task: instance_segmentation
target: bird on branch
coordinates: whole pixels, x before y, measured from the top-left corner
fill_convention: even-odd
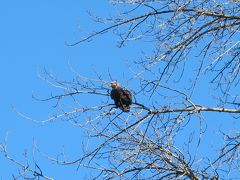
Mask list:
[[[115,104],[117,108],[119,108],[124,112],[129,112],[130,110],[130,106],[132,103],[132,95],[130,91],[122,88],[120,87],[120,83],[116,81],[112,82],[110,82],[109,85],[110,86],[112,87],[111,94],[110,93],[111,99],[113,99]]]

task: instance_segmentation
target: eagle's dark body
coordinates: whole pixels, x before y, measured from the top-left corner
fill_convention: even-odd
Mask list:
[[[132,103],[132,96],[131,92],[125,89],[123,89],[120,87],[114,87],[111,92],[111,97],[114,101],[115,104],[117,108],[119,108],[124,112],[129,112],[130,110],[130,106]]]

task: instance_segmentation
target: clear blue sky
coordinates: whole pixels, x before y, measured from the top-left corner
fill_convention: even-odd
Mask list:
[[[81,149],[81,144],[82,134],[79,128],[73,127],[66,123],[60,121],[42,126],[37,125],[17,115],[13,110],[13,106],[19,111],[27,114],[32,117],[40,120],[46,118],[52,112],[47,105],[36,101],[31,98],[33,92],[41,97],[45,97],[51,93],[51,88],[38,78],[38,74],[45,68],[60,78],[65,79],[71,79],[73,76],[69,69],[69,63],[78,71],[86,76],[93,76],[92,70],[95,69],[99,72],[106,72],[109,68],[115,79],[123,79],[122,73],[126,67],[125,62],[130,61],[140,56],[140,49],[135,45],[130,44],[128,47],[120,49],[116,47],[116,37],[110,33],[96,38],[90,43],[84,43],[74,47],[67,47],[64,41],[73,42],[77,40],[82,30],[87,31],[100,28],[88,18],[86,11],[90,10],[96,14],[103,16],[113,14],[113,7],[109,5],[107,0],[101,1],[83,1],[75,0],[67,1],[29,0],[15,1],[9,0],[0,2],[0,21],[1,25],[0,42],[0,79],[1,83],[0,104],[1,119],[0,138],[0,142],[3,142],[5,136],[8,132],[8,139],[7,143],[8,147],[9,155],[20,161],[25,161],[22,155],[25,150],[29,153],[31,158],[33,140],[43,153],[44,152],[50,155],[56,155],[63,149],[73,157],[78,157],[78,149]],[[62,167],[54,166],[38,154],[36,158],[43,171],[48,175],[58,180],[65,179],[78,179],[84,177],[88,171],[81,172],[81,169],[77,171],[75,167]],[[16,173],[18,167],[8,161],[0,153],[0,179],[4,180],[11,179],[12,173]],[[224,126],[219,122],[216,127]],[[209,123],[210,127],[216,125],[213,123]],[[224,120],[223,116],[219,121]],[[229,124],[234,125],[230,120]],[[82,100],[87,103],[87,99]]]

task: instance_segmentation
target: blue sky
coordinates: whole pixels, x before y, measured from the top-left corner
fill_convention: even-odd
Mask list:
[[[20,161],[24,161],[22,154],[27,150],[31,158],[33,142],[44,152],[50,155],[55,155],[59,153],[63,150],[74,158],[79,156],[77,149],[81,149],[81,142],[83,135],[79,128],[70,125],[64,122],[59,121],[42,126],[36,124],[21,117],[14,112],[13,107],[19,111],[39,120],[46,118],[52,112],[50,108],[52,104],[45,104],[32,99],[32,92],[40,97],[47,97],[53,90],[37,76],[45,69],[49,70],[58,77],[64,79],[72,79],[73,75],[69,67],[70,63],[77,71],[86,76],[93,76],[93,69],[104,74],[108,69],[112,73],[115,79],[123,79],[123,73],[126,68],[126,63],[139,57],[141,51],[136,44],[129,44],[129,46],[119,49],[116,45],[116,37],[110,33],[96,38],[91,43],[85,43],[72,47],[65,46],[65,42],[75,42],[79,37],[83,30],[85,32],[95,29],[100,29],[101,27],[91,21],[88,17],[86,11],[91,11],[102,16],[113,14],[113,8],[106,0],[93,2],[75,0],[67,1],[47,0],[35,1],[26,0],[20,1],[15,1],[9,0],[0,3],[0,20],[1,24],[0,43],[0,72],[1,90],[0,97],[1,101],[0,106],[1,117],[0,142],[2,142],[7,133],[9,138],[7,142],[9,155]],[[42,170],[48,175],[58,179],[78,179],[84,177],[88,172],[81,169],[78,172],[75,167],[61,167],[53,165],[38,154],[35,158],[44,168]],[[17,173],[17,167],[0,155],[0,179],[11,179],[12,173]],[[222,116],[217,124],[209,122],[208,126],[219,127],[225,128],[224,122],[228,117]],[[229,126],[235,126],[235,121],[230,120]],[[203,88],[202,95],[204,95],[207,88]],[[87,103],[89,99],[82,99]],[[201,97],[195,100],[203,100]],[[214,113],[210,117],[214,118]]]

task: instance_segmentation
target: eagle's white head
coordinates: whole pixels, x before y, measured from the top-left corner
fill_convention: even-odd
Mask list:
[[[114,89],[120,87],[120,83],[116,81],[114,81],[107,84]]]

